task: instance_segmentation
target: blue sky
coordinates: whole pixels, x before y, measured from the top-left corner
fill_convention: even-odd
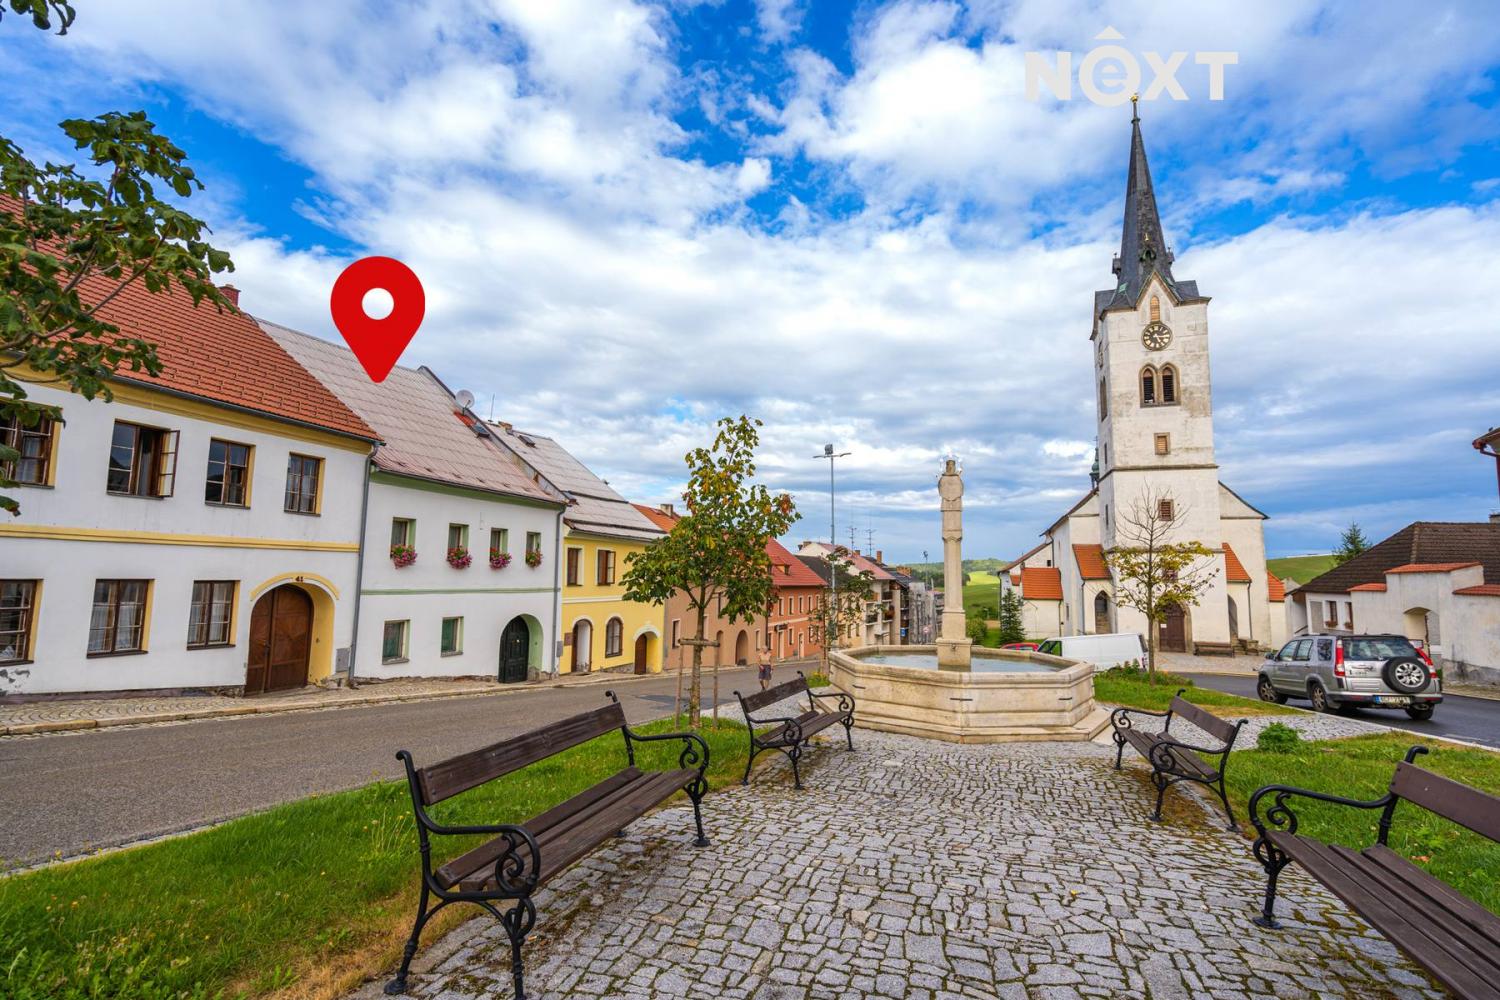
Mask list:
[[[812,457],[827,440],[854,454],[840,465],[839,521],[898,560],[938,551],[934,475],[947,452],[964,457],[969,483],[966,553],[1014,557],[1085,490],[1094,434],[1087,313],[1117,248],[1129,109],[1024,95],[1024,54],[1071,51],[1075,66],[1111,26],[1131,54],[1189,52],[1178,78],[1188,99],[1144,101],[1141,114],[1176,270],[1209,295],[1218,455],[1224,480],[1266,513],[1272,554],[1327,550],[1350,519],[1378,537],[1415,519],[1474,520],[1497,505],[1493,468],[1468,443],[1500,418],[1500,338],[1492,299],[1500,283],[1500,26],[1484,3],[1086,3],[1073,0],[936,3],[439,0],[427,3],[207,4],[145,0],[127,5],[85,5],[67,37],[43,36],[13,17],[0,22],[0,71],[12,82],[0,127],[36,157],[60,157],[58,119],[140,107],[189,152],[208,188],[189,202],[233,254],[246,309],[333,338],[326,295],[341,266],[366,253],[391,253],[414,267],[428,288],[429,316],[403,361],[428,364],[501,418],[555,435],[635,500],[670,500],[681,482],[681,456],[720,414],[750,412],[766,421],[762,473],[797,496],[806,516],[791,540],[827,533],[826,466]],[[1235,51],[1217,102],[1193,53]]]

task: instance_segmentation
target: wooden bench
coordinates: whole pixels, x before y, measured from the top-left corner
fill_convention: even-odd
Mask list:
[[[541,886],[612,837],[622,835],[624,827],[681,790],[692,800],[699,848],[708,845],[701,818],[701,801],[708,788],[705,776],[710,754],[704,739],[693,733],[640,735],[629,728],[615,693],[606,691],[610,704],[507,740],[418,769],[406,749],[396,755],[405,764],[416,820],[422,868],[420,899],[415,923],[397,976],[384,987],[389,996],[406,992],[408,971],[424,924],[437,912],[451,903],[473,902],[499,919],[511,943],[512,970],[517,1000],[524,997],[522,946],[537,917],[532,897]],[[627,766],[618,773],[521,824],[447,825],[432,820],[427,811],[431,806],[617,729],[623,736]],[[676,770],[643,771],[635,766],[636,743],[679,740],[684,744]],[[432,862],[433,836],[493,835],[489,840],[434,869]],[[497,903],[512,903],[503,913]]]
[[[793,769],[795,788],[802,789],[798,763],[812,736],[836,724],[844,725],[849,751],[853,750],[852,731],[855,702],[852,696],[844,692],[818,693],[811,691],[803,674],[799,670],[797,678],[747,697],[735,690],[749,731],[750,751],[742,784],[747,784],[755,757],[761,752],[775,749],[789,756]],[[808,695],[808,710],[792,716],[756,718],[752,713],[786,699],[804,693]],[[837,708],[824,708],[820,700],[837,700]]]
[[[1225,792],[1224,773],[1231,751],[1245,720],[1234,723],[1221,719],[1181,698],[1186,689],[1180,689],[1164,713],[1132,708],[1119,708],[1112,714],[1113,738],[1117,746],[1116,770],[1121,768],[1124,746],[1131,745],[1143,755],[1152,767],[1152,779],[1158,791],[1155,810],[1150,817],[1153,821],[1162,822],[1161,812],[1165,790],[1174,783],[1185,780],[1201,783],[1215,791],[1221,800],[1232,830],[1239,829]],[[1180,719],[1220,743],[1216,746],[1195,745],[1176,738],[1169,730],[1174,719]],[[1133,727],[1132,714],[1165,719],[1161,733],[1145,732]],[[1218,757],[1217,767],[1206,762],[1200,754]]]
[[[1490,839],[1500,842],[1500,799],[1414,765],[1413,761],[1428,748],[1415,745],[1397,766],[1387,794],[1374,801],[1354,800],[1285,785],[1271,785],[1256,790],[1248,805],[1258,835],[1253,852],[1268,874],[1262,914],[1253,921],[1264,928],[1280,929],[1274,910],[1278,876],[1293,860],[1459,997],[1478,1000],[1500,999],[1500,918],[1388,848],[1387,842],[1398,802],[1407,801]],[[1375,844],[1362,850],[1327,844],[1298,833],[1298,819],[1288,802],[1294,796],[1361,809],[1381,809]],[[1261,814],[1261,799],[1273,796],[1271,807]]]

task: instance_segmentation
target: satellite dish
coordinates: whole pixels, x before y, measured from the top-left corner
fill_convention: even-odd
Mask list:
[[[473,406],[475,399],[473,393],[467,390],[459,390],[454,397],[457,404],[461,409],[468,410]]]

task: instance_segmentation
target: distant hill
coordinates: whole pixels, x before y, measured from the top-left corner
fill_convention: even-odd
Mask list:
[[[1303,584],[1332,569],[1338,563],[1332,554],[1277,558],[1268,560],[1267,565],[1271,572],[1281,579],[1291,579],[1299,584]]]
[[[995,558],[976,558],[963,560],[963,569],[965,573],[972,574],[976,572],[994,574],[998,574],[1009,568],[1010,562],[1006,560]],[[943,569],[942,562],[931,562],[923,563],[916,562],[903,564],[920,574],[929,574],[940,577]]]

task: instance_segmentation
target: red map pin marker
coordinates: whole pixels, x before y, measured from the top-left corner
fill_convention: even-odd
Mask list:
[[[421,324],[425,311],[425,293],[416,273],[399,261],[385,256],[372,256],[358,260],[346,267],[336,280],[331,293],[330,308],[334,323],[372,381],[379,383],[386,378]],[[368,291],[382,288],[392,296],[393,308],[388,316],[375,320],[365,312],[363,300]]]

